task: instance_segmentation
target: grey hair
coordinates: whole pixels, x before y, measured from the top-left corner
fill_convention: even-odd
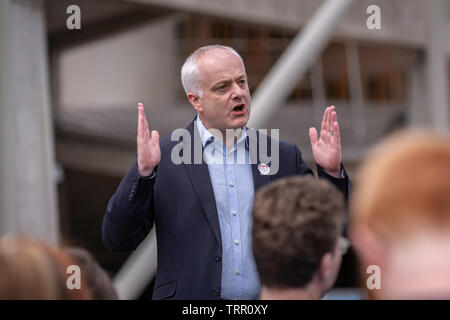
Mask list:
[[[197,62],[200,57],[208,51],[214,49],[219,49],[226,50],[236,55],[243,62],[242,58],[236,50],[230,47],[216,44],[201,47],[192,53],[185,61],[181,69],[181,79],[183,87],[187,96],[189,93],[193,93],[199,96],[199,97],[203,97],[202,85],[201,81],[201,77],[200,73],[198,69]]]

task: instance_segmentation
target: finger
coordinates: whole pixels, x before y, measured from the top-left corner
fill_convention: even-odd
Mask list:
[[[331,107],[328,107],[327,110],[326,125],[326,130],[327,134],[328,134],[331,128],[330,123],[331,111]]]
[[[138,103],[138,105],[139,115],[143,115],[145,118],[145,112],[144,107],[142,103]]]
[[[331,113],[331,117],[333,122],[336,121],[337,121],[337,114],[335,110],[334,109]]]
[[[143,106],[140,102],[138,105],[138,136],[143,137],[145,136],[145,124],[144,120],[145,116],[144,113]]]
[[[341,141],[340,140],[340,138],[339,125],[337,119],[337,114],[334,107],[333,106],[333,110],[331,114],[332,122],[332,131],[334,132],[334,136],[337,142]]]
[[[143,113],[144,125],[144,129],[146,136],[147,139],[150,139],[151,137],[148,121],[146,116],[145,111],[143,104],[141,104],[142,106]]]
[[[142,103],[140,103],[141,107],[144,120],[145,128],[147,130],[149,130],[149,127],[147,119],[145,114],[145,110],[144,107]]]
[[[312,128],[309,128],[309,135],[311,143],[311,145],[315,145],[318,141],[318,136],[317,131],[314,127],[310,127]]]
[[[159,147],[159,141],[160,137],[158,131],[154,130],[151,133],[151,137],[154,144]]]
[[[331,111],[330,114],[329,118],[330,126],[330,132],[334,132],[334,122],[337,122],[337,115],[335,111]]]
[[[334,112],[334,106],[330,106],[328,111],[328,115],[327,122],[328,120],[327,126],[328,124],[328,130],[326,131],[330,132],[334,130],[333,129],[332,123],[333,125],[332,116],[332,112]]]
[[[326,108],[324,112],[321,126],[321,131],[325,131],[328,129],[326,128],[327,120],[326,122],[327,116],[327,112],[328,108]]]
[[[339,143],[340,143],[340,131],[339,126],[337,121],[334,121],[333,124],[334,137],[336,142]]]
[[[149,125],[147,119],[145,115],[145,112],[144,115],[144,119],[145,127],[146,131],[149,131]]]
[[[148,126],[148,123],[145,115],[145,111],[142,103],[138,103],[139,113],[138,132],[138,136],[139,136],[146,141],[149,139],[150,139],[150,134]]]

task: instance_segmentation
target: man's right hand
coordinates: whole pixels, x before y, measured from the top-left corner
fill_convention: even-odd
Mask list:
[[[141,176],[150,176],[152,173],[154,168],[159,164],[161,157],[161,153],[159,143],[159,134],[155,129],[150,133],[147,120],[145,114],[143,104],[139,102],[138,107],[138,118],[137,141],[137,159],[138,169]]]

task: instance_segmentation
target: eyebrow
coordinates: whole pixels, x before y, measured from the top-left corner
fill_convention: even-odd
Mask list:
[[[227,84],[231,82],[233,80],[227,79],[224,79],[220,80],[215,83],[211,86],[211,88],[215,88],[217,86],[221,84]],[[244,78],[247,78],[247,75],[246,74],[243,74],[239,75],[236,79],[242,80],[240,79]]]
[[[212,85],[212,88],[216,88],[215,87],[222,84],[226,84],[230,82],[230,80],[222,80],[218,81]]]

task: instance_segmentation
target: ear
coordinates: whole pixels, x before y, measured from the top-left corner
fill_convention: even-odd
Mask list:
[[[328,252],[324,254],[319,265],[316,275],[318,282],[320,286],[321,296],[323,296],[326,292],[332,288],[335,282],[340,268],[341,260],[341,256],[336,249],[334,253]]]
[[[329,279],[330,277],[335,271],[337,260],[337,255],[340,254],[336,252],[333,254],[329,252],[328,252],[323,255],[323,256],[320,263],[318,271],[318,275],[319,275],[321,279]]]
[[[198,113],[199,113],[203,112],[203,108],[201,104],[201,99],[198,95],[193,93],[189,93],[188,95],[188,99],[191,104]]]
[[[350,237],[352,245],[359,259],[361,266],[360,266],[364,272],[364,274],[368,266],[373,265],[377,265],[381,268],[386,262],[386,253],[383,248],[383,245],[379,237],[370,229],[366,226],[359,224],[353,226],[350,230]]]

